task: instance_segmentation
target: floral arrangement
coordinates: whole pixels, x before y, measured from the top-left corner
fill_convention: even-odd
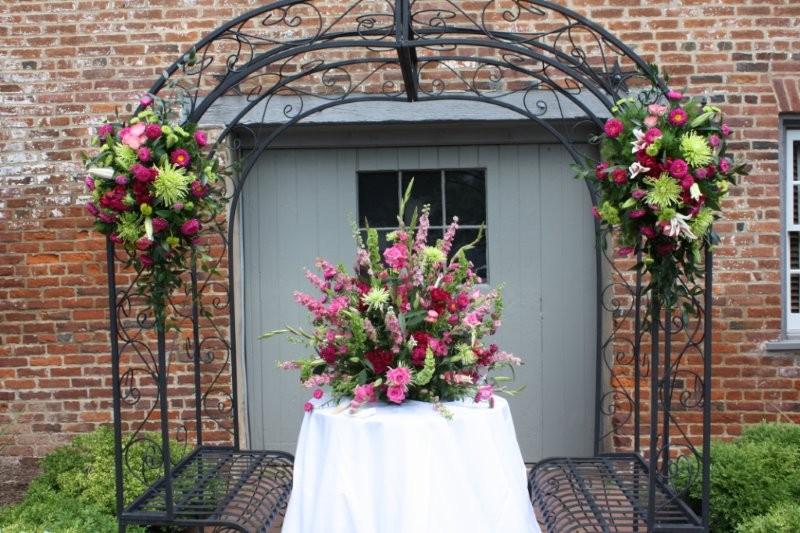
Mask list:
[[[207,135],[193,124],[179,125],[170,121],[170,105],[147,94],[140,100],[138,113],[127,122],[111,121],[100,126],[92,143],[101,148],[95,156],[86,160],[87,174],[85,184],[92,197],[85,207],[95,218],[96,229],[124,248],[128,254],[130,264],[142,271],[136,285],[154,311],[157,327],[162,328],[166,319],[166,301],[170,293],[181,285],[181,275],[187,268],[191,256],[197,253],[199,237],[204,222],[214,219],[221,211],[223,200],[218,184],[220,180],[218,162],[203,152],[208,143]]]
[[[719,217],[721,204],[736,176],[746,174],[746,163],[736,161],[728,154],[726,143],[732,129],[723,121],[720,109],[683,96],[682,92],[671,90],[662,98],[651,98],[655,93],[643,93],[644,98],[626,98],[617,102],[599,137],[601,162],[593,166],[577,166],[578,176],[589,180],[598,193],[597,205],[593,209],[594,216],[599,219],[604,235],[616,229],[619,243],[618,256],[629,256],[641,252],[642,260],[635,268],[650,273],[650,282],[646,289],[656,296],[661,305],[671,308],[683,297],[691,295],[693,282],[703,274],[699,266],[703,247],[718,242],[711,225]]]
[[[336,267],[324,260],[317,261],[321,276],[307,270],[306,277],[321,294],[318,298],[295,291],[295,299],[311,313],[313,332],[291,327],[264,334],[262,338],[284,333],[313,352],[309,357],[278,364],[283,369],[299,369],[303,386],[316,389],[313,397],[322,398],[322,386],[329,386],[336,403],[349,396],[349,407],[354,410],[369,402],[380,401],[401,404],[409,399],[433,402],[444,415],[449,415],[440,402],[468,398],[492,403],[493,392],[518,392],[501,387],[500,382],[510,380],[511,376],[487,376],[488,371],[521,364],[521,360],[491,344],[486,345],[481,341],[500,327],[502,300],[500,288],[483,292],[476,286],[481,282],[464,254],[477,240],[450,254],[459,220],[455,217],[442,238],[433,246],[427,245],[430,207],[426,206],[411,216],[409,225],[404,225],[404,213],[413,183],[413,179],[401,202],[397,229],[388,236],[389,245],[381,254],[377,230],[367,229],[366,244],[354,224],[358,255],[354,274],[349,274],[343,266]],[[306,411],[314,408],[308,401]]]

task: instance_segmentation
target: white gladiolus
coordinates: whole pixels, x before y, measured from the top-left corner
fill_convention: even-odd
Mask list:
[[[114,176],[114,169],[109,167],[91,167],[86,171],[92,176],[97,177],[105,179],[112,179]]]

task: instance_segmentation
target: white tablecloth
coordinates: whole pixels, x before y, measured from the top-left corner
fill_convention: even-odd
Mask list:
[[[510,411],[506,400],[495,397],[495,408],[469,402],[446,404],[454,419],[446,420],[427,403],[409,402],[401,406],[376,405],[372,417],[351,416],[334,408],[319,408],[305,415],[299,438],[294,468],[294,486],[281,533],[539,533],[539,529],[528,496],[525,466],[517,443]]]

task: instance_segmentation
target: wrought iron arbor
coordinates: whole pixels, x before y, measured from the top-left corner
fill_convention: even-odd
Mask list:
[[[594,157],[579,126],[602,127],[603,117],[621,96],[658,99],[666,87],[639,56],[601,27],[570,10],[544,0],[482,0],[468,5],[454,0],[352,0],[348,3],[317,0],[280,0],[251,11],[219,27],[166,69],[149,92],[179,98],[187,121],[198,122],[220,106],[235,109],[220,127],[215,147],[231,161],[229,221],[235,221],[243,184],[259,157],[288,128],[335,107],[370,102],[415,102],[457,100],[502,107],[532,122],[562,144],[577,162]],[[237,273],[234,223],[205,220],[211,258],[194,265],[185,282],[186,294],[172,296],[169,304],[181,332],[156,327],[152,314],[141,305],[133,286],[138,273],[127,271],[111,240],[107,243],[112,355],[117,503],[121,531],[130,523],[213,527],[218,531],[267,531],[286,505],[291,487],[291,455],[279,452],[244,450],[240,435],[236,300]],[[706,286],[690,304],[696,313],[684,316],[652,307],[641,290],[646,280],[624,273],[597,248],[597,319],[595,457],[542,460],[530,474],[531,498],[550,531],[708,531],[708,497],[697,511],[684,502],[686,479],[699,478],[707,497],[710,424],[711,302],[711,254],[706,252]],[[129,457],[140,453],[148,466],[158,466],[159,476],[129,471]],[[136,495],[124,480],[137,478],[150,487]],[[272,126],[266,134],[258,125]]]

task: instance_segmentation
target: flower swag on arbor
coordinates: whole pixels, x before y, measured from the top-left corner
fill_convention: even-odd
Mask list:
[[[600,143],[600,164],[575,165],[578,176],[588,180],[598,195],[593,213],[601,225],[600,242],[605,245],[607,235],[616,232],[619,244],[618,256],[642,255],[634,268],[650,274],[650,280],[644,291],[655,297],[659,305],[670,309],[699,290],[695,282],[701,275],[702,248],[717,244],[718,238],[712,230],[712,224],[720,215],[721,204],[736,176],[747,174],[747,164],[736,160],[727,152],[727,142],[732,130],[723,120],[720,109],[685,97],[680,91],[670,90],[663,95],[655,88],[637,95],[619,100],[612,109],[612,117],[605,122],[603,134],[590,140]]]
[[[135,287],[153,311],[157,329],[176,325],[167,324],[166,312],[168,299],[174,290],[182,285],[182,275],[200,255],[200,236],[204,223],[212,220],[219,215],[225,202],[222,191],[219,162],[204,151],[208,143],[207,135],[193,124],[179,125],[171,119],[172,107],[168,102],[146,95],[139,102],[140,111],[127,122],[105,122],[91,142],[101,148],[95,157],[86,158],[87,174],[85,184],[92,197],[85,207],[95,218],[96,229],[124,248],[128,256],[127,266],[135,266],[140,272]]]

